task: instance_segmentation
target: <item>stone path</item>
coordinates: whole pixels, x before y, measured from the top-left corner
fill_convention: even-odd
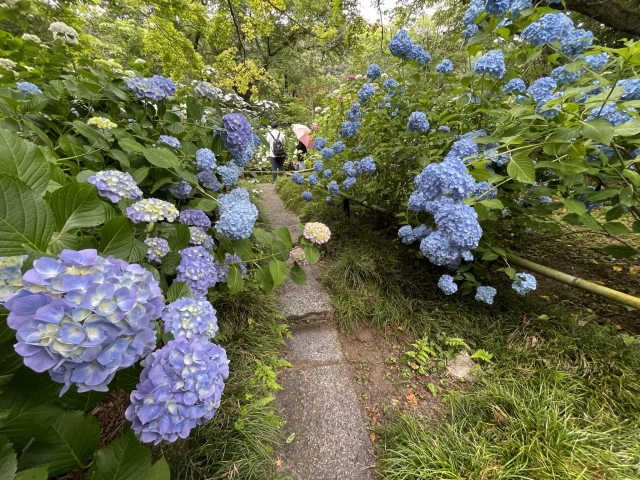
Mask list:
[[[318,282],[319,270],[317,266],[305,267],[307,275],[307,285],[299,286],[288,280],[280,289],[279,300],[283,313],[291,324],[293,339],[288,340],[286,358],[294,366],[279,374],[279,382],[284,388],[277,394],[277,405],[287,423],[283,429],[284,436],[292,441],[282,446],[278,452],[282,464],[281,473],[290,476],[295,480],[374,480],[375,463],[370,440],[363,421],[357,398],[346,367],[336,327],[331,322],[331,305],[329,296],[323,285]],[[262,184],[263,199],[272,216],[275,226],[286,225],[292,232],[292,238],[297,238],[300,234],[297,217],[286,209],[271,184]]]

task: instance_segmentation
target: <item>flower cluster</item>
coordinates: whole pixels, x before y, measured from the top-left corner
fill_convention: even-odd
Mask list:
[[[176,87],[174,83],[165,77],[157,75],[150,78],[135,77],[128,80],[125,87],[132,92],[138,99],[148,98],[157,102],[167,97],[174,95],[176,91]]]
[[[6,323],[17,332],[15,349],[24,359],[25,365],[38,372],[48,371],[53,381],[64,384],[61,394],[75,383],[79,392],[108,390],[108,385],[117,371],[130,366],[154,349],[156,340],[152,321],[160,317],[163,307],[163,298],[158,283],[148,271],[140,266],[110,257],[106,259],[98,256],[96,250],[63,250],[57,258],[43,257],[35,261],[32,268],[23,275],[23,288],[5,304],[10,313]]]
[[[93,117],[87,121],[87,124],[103,130],[110,130],[114,128],[118,125],[108,119],[101,117]]]
[[[358,120],[361,116],[360,108],[360,104],[358,103],[354,103],[350,108],[347,113],[347,118],[350,122],[354,122]]]
[[[600,106],[593,109],[590,114],[585,120],[588,121],[598,118],[602,118],[607,120],[614,126],[633,120],[634,118],[626,112],[622,110],[619,110],[615,104],[611,102],[607,102],[604,106]]]
[[[358,97],[360,103],[364,103],[375,95],[375,90],[374,86],[370,83],[364,83],[357,93]]]
[[[179,438],[186,438],[192,429],[209,421],[219,407],[225,380],[229,375],[228,361],[225,350],[218,345],[197,339],[190,342],[182,338],[168,341],[164,347],[154,352],[146,359],[139,383],[131,394],[131,404],[125,412],[125,417],[132,422],[131,428],[138,436],[142,442],[158,444],[162,441],[174,442]]]
[[[571,83],[577,80],[581,76],[581,71],[571,72],[566,69],[565,66],[560,66],[553,69],[551,73],[551,77],[558,85],[562,85],[567,83]]]
[[[526,90],[526,86],[524,81],[520,78],[514,78],[509,81],[502,89],[504,93],[517,92],[522,93]]]
[[[221,94],[221,90],[211,84],[208,82],[199,81],[194,88],[194,92],[196,96],[208,98],[212,99],[216,99]]]
[[[587,66],[590,70],[598,72],[605,68],[608,62],[609,58],[608,54],[605,52],[599,54],[586,56],[585,59]]]
[[[325,148],[328,142],[326,138],[322,137],[318,137],[314,139],[313,146],[316,150],[320,151],[324,148]]]
[[[323,164],[322,160],[317,160],[312,164],[312,168],[317,172],[322,172],[323,170]]]
[[[166,145],[174,149],[180,149],[181,145],[180,141],[176,138],[172,136],[166,135],[160,135],[158,139],[158,142]]]
[[[22,276],[21,269],[24,262],[27,258],[26,254],[21,256],[0,257],[0,307],[16,293],[22,286]]]
[[[29,95],[33,93],[37,93],[42,94],[42,91],[35,84],[28,82],[18,82],[16,85],[19,91],[24,94]]]
[[[223,205],[218,208],[219,214],[219,219],[216,223],[215,228],[218,233],[226,236],[233,240],[237,240],[247,238],[250,236],[258,216],[258,210],[249,200],[249,194],[245,189],[237,188],[228,194],[219,196],[218,201]]]
[[[208,288],[213,287],[218,281],[217,274],[214,263],[214,258],[203,246],[195,246],[184,249],[179,252],[181,256],[181,261],[177,268],[178,273],[176,279],[178,281],[185,282],[190,289],[194,296],[203,296],[207,294]]]
[[[61,40],[65,43],[78,45],[78,34],[76,30],[62,22],[52,22],[49,27],[49,29],[53,34],[54,40]]]
[[[552,78],[548,77],[541,77],[534,82],[526,91],[532,96],[534,101],[539,102],[543,100],[552,96],[554,90],[557,86],[556,82]]]
[[[331,233],[328,227],[322,223],[316,222],[310,222],[305,225],[303,231],[303,236],[308,240],[312,241],[313,243],[320,244],[326,243],[330,239]]]
[[[338,185],[336,181],[334,180],[329,183],[327,187],[329,192],[332,194],[336,195],[340,193],[340,190]]]
[[[367,156],[362,159],[357,163],[356,167],[359,174],[363,174],[367,175],[375,173],[376,167],[375,163],[372,157]]]
[[[313,200],[313,196],[310,191],[306,191],[302,192],[302,197],[304,200],[309,202]]]
[[[537,22],[532,23],[524,29],[521,36],[532,43],[536,46],[540,46],[569,38],[574,30],[574,26],[572,20],[566,15],[562,13],[553,14],[549,13],[540,18]]]
[[[206,148],[202,148],[196,151],[196,167],[198,172],[207,171],[213,171],[216,167],[216,158],[214,153],[210,149]]]
[[[310,186],[314,186],[318,184],[318,174],[316,173],[312,174],[311,174],[308,179],[308,182]]]
[[[448,59],[445,59],[435,67],[435,71],[439,73],[448,73],[452,71],[454,67],[452,62]]]
[[[479,32],[479,28],[477,24],[473,24],[466,26],[466,28],[461,32],[461,36],[464,40],[468,40]]]
[[[39,44],[41,43],[41,39],[36,35],[28,34],[29,33],[24,33],[21,38],[22,38],[23,41],[30,41]]]
[[[341,141],[335,141],[331,148],[333,150],[335,154],[339,154],[345,151],[346,149],[346,145]]]
[[[168,241],[162,238],[158,237],[154,237],[148,238],[143,242],[147,245],[147,252],[146,256],[149,261],[153,261],[160,262],[163,257],[170,251]]]
[[[305,183],[305,180],[303,176],[298,172],[294,172],[291,177],[295,184],[302,185]]]
[[[626,101],[636,100],[640,100],[640,78],[629,79],[624,85],[624,89],[620,99]]]
[[[216,176],[210,171],[202,171],[197,174],[197,178],[201,185],[205,188],[210,190],[217,191],[220,189],[220,184]]]
[[[384,88],[388,91],[395,90],[398,86],[399,88],[399,83],[393,78],[389,78],[383,82],[383,88]]]
[[[566,37],[561,40],[560,51],[571,58],[575,58],[592,44],[594,36],[592,32],[581,29],[575,29]]]
[[[226,283],[230,267],[226,266],[232,263],[239,264],[241,276],[243,279],[247,272],[247,266],[237,254],[233,254],[225,253],[225,258],[224,262],[226,265],[223,265],[216,261],[215,266],[217,272],[218,278],[218,282],[222,283]]]
[[[227,165],[222,165],[217,168],[217,172],[220,174],[223,184],[229,187],[231,187],[237,184],[239,177],[242,172],[240,168],[232,164]]]
[[[301,247],[295,247],[297,248],[292,249],[290,253],[290,259],[302,266],[305,266],[309,264],[307,263],[304,251]],[[330,198],[332,197],[327,197]]]
[[[225,146],[231,153],[235,157],[241,157],[243,152],[253,147],[253,131],[248,121],[244,115],[237,113],[231,113],[223,115],[222,120],[223,126],[225,130],[222,135],[223,142]]]
[[[407,125],[407,129],[410,131],[426,132],[429,130],[430,126],[426,116],[423,112],[416,111],[411,113]]]
[[[476,300],[481,301],[490,305],[492,304],[495,296],[497,292],[495,288],[488,286],[482,286],[477,288],[475,298]]]
[[[398,232],[398,235],[403,243],[408,245],[421,240],[429,235],[433,230],[423,224],[422,224],[414,228],[409,225],[405,225],[400,228]]]
[[[392,55],[405,58],[416,61],[422,67],[432,60],[430,54],[424,50],[420,45],[414,44],[405,29],[400,29],[393,37],[389,44],[389,49]]]
[[[189,227],[190,237],[190,243],[194,245],[201,245],[206,248],[211,248],[213,245],[213,241],[212,237],[207,234],[202,228],[193,226]]]
[[[347,177],[343,183],[343,189],[345,190],[349,190],[355,185],[357,180],[356,179],[355,177]]]
[[[330,179],[331,178],[333,173],[331,169],[326,169],[322,172],[323,174],[323,178],[328,179]]]
[[[451,295],[457,292],[458,287],[453,278],[449,275],[446,274],[441,276],[437,284],[440,289],[447,295]]]
[[[145,222],[156,222],[164,220],[172,222],[178,217],[179,213],[175,206],[169,202],[153,198],[149,199],[144,199],[126,208],[126,216],[131,219],[134,223]]]
[[[479,74],[489,74],[498,79],[500,79],[506,74],[506,68],[503,54],[501,50],[492,50],[476,60],[473,66],[474,71]]]
[[[485,9],[488,14],[495,15],[502,15],[507,12],[510,6],[511,0],[487,0],[485,5]]]
[[[202,210],[192,209],[187,209],[180,212],[179,217],[179,222],[186,225],[191,226],[200,227],[204,229],[207,229],[211,227],[211,222],[208,216]]]
[[[190,341],[198,339],[204,342],[208,341],[213,338],[218,330],[216,311],[210,303],[202,297],[196,298],[183,297],[167,305],[162,314],[162,319],[164,323],[164,329],[176,338],[184,338]]]
[[[329,148],[326,147],[321,150],[321,153],[324,159],[327,160],[331,159],[334,156],[335,152],[330,148]]]
[[[136,183],[129,173],[112,170],[98,172],[94,175],[87,178],[88,182],[95,185],[98,190],[99,195],[105,197],[109,198],[112,202],[116,203],[124,198],[133,199],[140,199],[142,196],[142,192],[138,187]]]
[[[355,135],[360,127],[360,122],[354,121],[347,121],[342,123],[341,134],[343,138],[347,139]]]
[[[521,295],[524,295],[536,289],[537,285],[536,279],[533,275],[526,273],[517,273],[518,280],[516,280],[512,283],[512,287],[515,291]]]
[[[381,67],[377,64],[374,63],[370,65],[369,66],[367,70],[366,75],[370,80],[375,80],[381,76],[382,75],[382,71]]]

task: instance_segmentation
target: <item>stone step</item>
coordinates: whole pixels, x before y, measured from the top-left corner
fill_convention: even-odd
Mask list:
[[[310,321],[320,321],[329,319],[333,311],[329,295],[325,288],[317,279],[320,273],[318,265],[310,265],[303,267],[307,276],[307,281],[305,285],[297,285],[288,278],[280,289],[279,300],[283,314],[290,321],[297,321],[301,320]]]

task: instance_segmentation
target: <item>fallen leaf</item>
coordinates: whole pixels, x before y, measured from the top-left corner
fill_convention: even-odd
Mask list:
[[[279,458],[275,463],[276,467],[280,468],[282,466],[282,462]]]
[[[413,369],[416,370],[420,367],[415,363],[411,362],[410,364],[409,362],[409,366]]]
[[[404,329],[402,326],[398,326],[397,329],[401,331],[405,330]]]
[[[541,295],[541,298],[545,299],[549,299],[550,297],[546,295]]]
[[[289,444],[295,439],[296,435],[297,434],[293,433],[287,437],[286,442],[288,444]]]
[[[409,388],[407,391],[406,400],[411,404],[415,406],[419,405],[418,404],[418,401],[414,393],[414,392],[413,388]]]
[[[244,340],[241,338],[240,339],[239,338],[237,342],[239,345],[243,345],[244,344]]]
[[[394,406],[398,404],[400,402],[396,399],[392,399],[391,402],[393,406],[394,404]]]
[[[639,273],[640,273],[640,266],[633,266],[628,268],[631,274],[635,275]]]
[[[376,438],[375,434],[372,431],[369,435],[371,442],[374,442]]]
[[[618,266],[613,266],[613,270],[617,272],[621,272],[622,271],[622,267]]]

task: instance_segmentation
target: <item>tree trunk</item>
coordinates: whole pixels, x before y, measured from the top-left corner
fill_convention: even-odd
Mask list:
[[[626,9],[613,0],[566,0],[566,6],[568,10],[572,10],[589,17],[617,31],[628,33],[635,36],[640,37],[640,11]]]

